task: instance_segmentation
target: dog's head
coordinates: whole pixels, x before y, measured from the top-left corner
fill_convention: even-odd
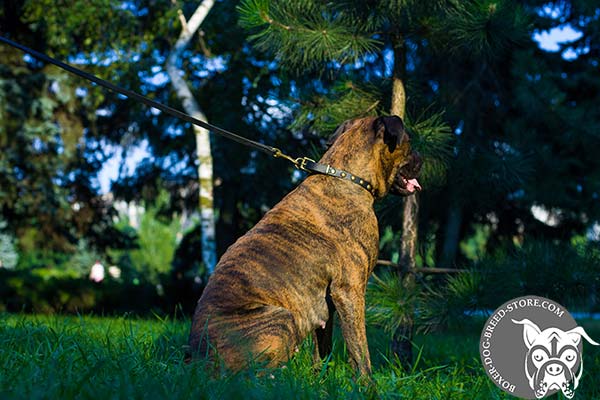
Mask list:
[[[419,154],[411,149],[409,136],[405,130],[401,118],[394,116],[384,116],[376,118],[371,117],[346,121],[340,125],[329,139],[327,143],[330,148],[322,160],[343,169],[347,169],[356,175],[365,177],[373,183],[377,197],[381,197],[388,193],[408,196],[422,189],[417,180],[422,164]]]
[[[592,344],[597,345],[580,326],[567,331],[556,328],[549,328],[542,331],[536,324],[526,318],[520,321],[511,320],[513,323],[523,325],[523,340],[528,350],[525,361],[525,371],[531,388],[535,394],[536,398],[542,398],[547,395],[548,391],[559,390],[569,399],[573,397],[583,370],[580,356],[579,345],[582,337]]]

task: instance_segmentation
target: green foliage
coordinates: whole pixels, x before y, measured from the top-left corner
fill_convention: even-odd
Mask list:
[[[240,23],[243,27],[257,31],[248,38],[253,41],[256,48],[263,51],[271,51],[282,64],[296,71],[311,70],[323,67],[326,63],[336,61],[342,64],[355,61],[365,54],[376,50],[381,43],[364,31],[363,24],[354,16],[331,3],[323,3],[310,0],[273,2],[264,0],[244,0],[238,8],[240,15]]]
[[[467,314],[477,311],[488,311],[481,308],[483,299],[487,295],[486,290],[490,289],[482,279],[479,274],[469,271],[469,272],[448,275],[445,285],[432,287],[428,285],[422,294],[418,310],[420,326],[417,328],[425,331],[447,326],[458,327],[468,319]],[[505,294],[499,295],[501,298],[505,298]]]
[[[77,249],[71,258],[69,259],[67,268],[77,274],[74,276],[81,278],[88,276],[94,263],[104,258],[95,250],[90,248],[86,240],[80,239],[77,245]]]
[[[19,261],[16,268],[20,270],[29,271],[40,268],[53,269],[58,269],[63,270],[63,267],[69,258],[69,254],[43,249],[31,249],[33,250],[19,251]]]
[[[594,245],[587,244],[576,247],[566,244],[537,241],[530,241],[522,247],[489,254],[477,261],[469,272],[449,277],[446,286],[428,300],[429,314],[440,323],[446,323],[460,321],[460,315],[465,312],[483,312],[495,309],[505,300],[526,295],[537,295],[550,298],[562,304],[572,311],[596,312],[600,307],[596,300],[600,281],[599,277],[600,254]]]
[[[448,326],[457,327],[468,318],[465,312],[472,311],[477,307],[479,298],[473,293],[480,294],[483,290],[479,275],[464,273],[450,276],[444,286],[430,280],[420,279],[420,285],[406,287],[396,273],[385,272],[379,277],[375,274],[368,286],[367,295],[368,300],[367,313],[367,323],[381,327],[390,337],[396,332],[398,328],[409,321],[413,321],[418,332],[426,332]]]
[[[477,261],[486,255],[487,247],[487,243],[491,235],[491,227],[488,225],[478,224],[473,227],[474,232],[472,236],[465,238],[460,244],[460,248],[465,257],[466,258],[471,261]]]
[[[448,166],[448,161],[451,156],[453,139],[450,127],[443,119],[443,113],[434,113],[428,116],[424,112],[413,120],[409,113],[406,119],[406,123],[407,129],[411,138],[411,144],[412,148],[420,153],[423,159],[423,166],[419,180],[424,187],[430,187],[440,186],[445,183],[446,173]]]
[[[111,229],[114,211],[98,193],[96,175],[111,152],[114,144],[134,144],[135,140],[123,140],[122,133],[130,130],[136,120],[148,120],[143,112],[132,118],[139,109],[126,101],[111,95],[107,96],[100,89],[53,66],[45,65],[6,45],[1,45],[0,51],[0,144],[3,150],[0,156],[0,206],[23,252],[37,251],[73,254],[79,240],[83,238],[95,249],[101,251],[108,247],[123,247],[124,243],[118,233]],[[165,37],[176,17],[176,8],[162,1],[157,4],[127,3],[111,0],[65,2],[54,0],[33,1],[21,0],[0,8],[0,23],[3,35],[68,62],[77,63],[79,67],[127,87],[138,89],[142,70],[156,59],[150,55],[162,45],[152,43],[155,37]],[[101,29],[109,24],[120,29]]]
[[[291,70],[291,78],[303,83],[303,78],[315,68],[319,68],[319,82],[308,82],[298,90],[298,95],[294,95],[294,103],[300,101],[301,105],[296,111],[294,120],[290,127],[293,131],[323,136],[331,133],[339,124],[348,119],[370,115],[386,114],[389,103],[391,82],[388,70],[395,63],[401,65],[402,60],[390,60],[392,49],[405,46],[403,33],[412,31],[422,33],[423,16],[437,17],[444,11],[440,1],[423,8],[416,2],[411,1],[368,3],[349,1],[335,3],[324,3],[313,1],[289,2],[258,1],[248,0],[239,7],[241,25],[250,31],[255,48],[273,57],[286,71]],[[413,137],[414,145],[424,156],[423,180],[427,186],[442,185],[445,180],[448,157],[451,153],[451,129],[443,119],[441,113],[429,113],[430,106],[424,107],[420,105],[410,108],[418,110],[414,122],[406,117],[406,124]],[[339,51],[353,48],[357,34],[370,39],[372,45],[353,50],[351,55],[339,55]],[[326,43],[309,36],[298,33],[306,31],[318,36],[328,36],[331,32],[335,40]],[[328,27],[314,25],[316,21],[327,21]]]
[[[200,254],[202,242],[201,241],[201,227],[198,223],[196,226],[184,233],[182,239],[180,241],[173,257],[173,273],[178,277],[194,280],[197,277],[201,277],[205,282],[208,278],[208,273],[201,259],[197,254]]]
[[[419,288],[415,287],[407,288],[397,274],[388,272],[383,274],[381,278],[373,274],[367,289],[367,320],[369,324],[374,324],[383,328],[385,332],[391,335],[402,325],[407,323],[413,316],[418,297]]]
[[[156,283],[143,279],[131,279],[127,275],[127,279],[115,280],[107,274],[105,280],[100,283],[91,282],[87,277],[78,277],[74,272],[67,269],[58,269],[40,268],[32,271],[0,269],[0,311],[53,314],[57,313],[66,314],[88,313],[92,312],[100,314],[118,314],[129,313],[142,316],[156,314],[167,315],[177,309],[191,315],[202,288],[185,285],[161,275],[162,294],[157,292]]]
[[[50,313],[57,312],[91,311],[98,301],[98,295],[89,282],[79,280],[69,271],[45,268],[40,268],[32,272],[19,270],[0,273],[0,309],[16,312],[20,311]]]
[[[165,37],[173,27],[173,23],[177,18],[177,9],[166,3],[142,3],[136,2],[125,4],[117,0],[96,0],[91,4],[86,1],[71,1],[67,9],[61,0],[27,0],[23,2],[20,18],[34,32],[47,38],[47,45],[51,53],[62,58],[75,55],[84,56],[94,63],[100,61],[104,66],[104,71],[114,71],[119,69],[132,67],[130,57],[137,53],[144,52],[144,47],[156,37]],[[121,29],[105,29],[107,22]],[[102,59],[108,56],[114,59],[109,63]],[[153,18],[145,18],[149,13]]]
[[[40,232],[36,239],[33,247],[52,248],[61,251],[70,250],[68,235],[63,234],[68,231],[68,220],[73,214],[66,199],[69,193],[68,184],[56,184],[62,171],[65,171],[73,160],[72,155],[61,151],[62,145],[70,142],[61,138],[61,129],[54,120],[67,111],[71,99],[54,95],[57,91],[49,89],[56,80],[48,79],[42,74],[29,74],[26,69],[17,67],[11,69],[4,65],[0,69],[0,105],[6,118],[0,119],[1,144],[4,150],[0,156],[0,169],[5,171],[0,179],[1,192],[0,199],[0,206],[12,209],[11,226],[20,226],[16,231],[18,237],[24,236],[28,228],[37,225]],[[13,104],[8,105],[11,98],[21,99]],[[80,126],[79,132],[74,133],[80,138],[83,133]],[[62,87],[64,92],[75,88]],[[69,130],[68,125],[63,128]]]
[[[522,9],[520,5],[513,1],[482,0],[462,1],[452,2],[452,6],[446,10],[446,17],[434,25],[436,39],[442,41],[445,51],[466,53],[475,58],[481,57],[492,58],[497,57],[515,45],[525,43],[528,39],[529,19]]]
[[[535,166],[530,183],[526,188],[526,198],[549,208],[557,208],[564,211],[561,225],[558,229],[564,231],[581,224],[583,213],[589,221],[600,218],[600,209],[597,205],[597,195],[600,191],[599,160],[594,150],[600,144],[600,139],[597,133],[600,125],[600,114],[597,106],[600,83],[597,72],[598,57],[591,54],[567,61],[560,57],[561,52],[541,56],[534,49],[517,54],[511,74],[515,82],[514,98],[516,110],[522,110],[506,126],[512,136],[519,137],[523,147],[534,148],[531,161]],[[566,17],[577,27],[578,21],[586,19],[584,9],[573,8]],[[594,24],[579,26],[583,36],[576,43],[583,43],[595,28]]]
[[[327,96],[314,96],[300,111],[289,128],[296,131],[306,128],[308,126],[312,130],[323,136],[332,134],[337,127],[345,121],[350,119],[378,115],[380,101],[379,94],[374,87],[367,87],[363,88],[351,81],[337,83]]]
[[[91,176],[100,169],[101,163],[87,162],[86,156],[89,148],[86,143],[84,126],[88,121],[90,109],[81,96],[76,95],[78,80],[55,67],[31,68],[21,59],[16,57],[0,67],[0,109],[3,116],[0,120],[0,141],[3,151],[0,157],[0,206],[5,210],[4,215],[12,231],[19,240],[20,250],[24,252],[36,251],[70,253],[74,251],[79,237],[85,236],[92,241],[97,249],[105,247],[102,234],[109,231],[111,211],[100,198],[95,195]],[[3,46],[0,53],[13,55],[13,50]],[[119,235],[112,235],[108,241],[118,241]]]
[[[368,287],[367,321],[382,327],[390,334],[408,318],[414,317],[417,329],[425,332],[442,327],[458,327],[473,314],[484,314],[496,308],[506,300],[527,295],[536,295],[550,298],[562,304],[572,311],[597,312],[600,306],[596,299],[600,293],[600,251],[596,246],[586,242],[572,245],[542,241],[530,241],[523,246],[480,256],[467,272],[438,277],[425,275],[419,279],[421,284],[412,291],[407,290],[395,274],[384,273],[379,277],[374,275]]]
[[[114,249],[109,252],[112,260],[116,262],[119,267],[122,263],[127,275],[133,273],[147,281],[156,284],[160,283],[160,277],[169,273],[172,268],[172,263],[178,243],[177,237],[180,231],[180,223],[176,215],[170,215],[168,219],[161,215],[161,211],[168,201],[168,194],[163,190],[157,198],[156,203],[146,208],[142,208],[142,213],[140,218],[139,225],[135,231],[137,238],[135,248],[124,250]],[[117,225],[122,232],[129,232],[135,229],[129,226],[129,221],[124,216]]]
[[[73,253],[68,253],[52,251],[44,249],[37,249],[32,245],[37,242],[29,238],[38,234],[38,230],[30,229],[27,234],[21,239],[21,251],[18,265],[18,269],[25,272],[41,278],[45,280],[52,279],[68,279],[87,278],[92,266],[96,260],[104,259],[99,252],[89,246],[86,240],[81,239]]]
[[[171,269],[171,264],[176,247],[176,236],[179,229],[179,224],[176,218],[168,225],[161,222],[157,219],[155,211],[150,209],[142,216],[138,233],[138,238],[139,248],[130,252],[132,261],[137,271],[142,275],[146,277],[149,281],[158,283],[158,278],[160,274],[168,273]]]

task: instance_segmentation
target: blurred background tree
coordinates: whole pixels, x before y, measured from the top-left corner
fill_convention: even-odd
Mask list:
[[[3,45],[0,58],[0,137],[1,149],[0,206],[7,223],[6,233],[14,236],[19,255],[20,271],[38,271],[49,277],[70,269],[71,277],[82,276],[82,263],[97,253],[106,265],[117,264],[130,281],[192,280],[193,285],[180,284],[196,291],[185,301],[194,305],[200,284],[206,281],[206,268],[193,257],[203,251],[196,238],[198,194],[198,174],[194,138],[184,134],[189,126],[43,64]],[[190,16],[198,2],[162,3],[99,1],[92,5],[78,1],[69,7],[50,1],[0,1],[0,33],[163,103],[178,106],[180,100],[171,92],[165,61],[182,27],[177,24],[177,11]],[[238,27],[235,3],[218,1],[202,28],[202,40],[192,41],[181,57],[181,68],[189,78],[187,82],[209,120],[225,128],[282,147],[295,147],[299,141],[278,133],[288,122],[283,106],[272,102],[281,85],[271,65],[249,49],[242,29]],[[219,255],[262,216],[294,183],[290,181],[291,169],[221,138],[212,137],[213,155],[218,161],[214,173],[217,245]],[[126,213],[142,204],[157,214],[142,219],[145,225],[172,227],[171,220],[179,219],[180,231],[167,230],[153,257],[143,254],[150,249],[151,228],[138,230],[123,223],[117,205],[126,204]],[[120,161],[110,187],[101,187],[99,179],[114,160]],[[169,192],[168,201],[154,207],[162,190]],[[107,21],[120,28],[108,31],[102,27]],[[171,269],[185,273],[164,274]]]
[[[197,125],[193,125],[196,142],[196,149],[198,168],[198,177],[199,197],[198,210],[200,217],[202,259],[209,273],[212,273],[217,263],[215,229],[215,219],[213,195],[213,173],[212,150],[209,131]],[[214,0],[203,0],[187,20],[182,10],[178,9],[178,15],[181,26],[181,31],[167,59],[166,67],[172,86],[186,113],[197,119],[208,122],[206,117],[195,98],[185,78],[185,74],[180,65],[182,54],[204,21],[214,4]],[[203,41],[203,31],[199,31],[199,39],[203,45],[204,58],[213,58]]]
[[[18,260],[18,255],[17,250],[15,244],[15,240],[13,236],[9,234],[1,232],[7,227],[7,223],[1,220],[0,221],[0,268],[14,269],[17,264]]]

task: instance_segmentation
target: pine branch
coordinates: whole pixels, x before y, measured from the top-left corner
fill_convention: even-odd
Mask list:
[[[501,2],[495,1],[478,1],[476,2],[453,2],[454,7],[448,9],[444,19],[435,24],[433,31],[439,46],[452,53],[464,52],[476,57],[482,56],[490,58],[496,56],[506,49],[523,42],[528,38],[527,34],[529,23],[520,6],[508,1]]]
[[[330,62],[353,62],[363,55],[376,50],[380,43],[361,27],[361,23],[352,14],[329,9],[320,2],[305,1],[273,2],[265,0],[245,0],[238,8],[240,15],[240,25],[255,32],[250,38],[256,48],[262,51],[274,53],[275,57],[284,65],[296,71],[315,70]]]
[[[423,185],[428,186],[435,186],[443,184],[445,180],[449,161],[452,154],[452,144],[453,136],[450,128],[443,120],[443,113],[435,113],[427,117],[424,112],[418,116],[413,120],[409,114],[405,120],[407,129],[411,138],[411,144],[413,149],[419,152],[424,161],[420,177]]]
[[[334,87],[330,95],[315,97],[309,103],[302,107],[300,112],[290,127],[293,130],[300,130],[310,126],[311,130],[315,131],[319,134],[323,135],[327,135],[333,132],[337,126],[348,119],[373,115],[378,115],[380,111],[380,96],[377,90],[371,87],[361,87],[350,81],[346,81],[339,84]]]

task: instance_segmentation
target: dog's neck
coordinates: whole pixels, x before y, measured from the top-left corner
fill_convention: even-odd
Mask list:
[[[373,184],[368,180],[342,169],[318,162],[304,158],[300,164],[300,169],[307,171],[312,174],[321,174],[336,179],[344,180],[353,184],[357,185],[367,191],[373,196],[377,196]]]
[[[376,198],[381,198],[387,193],[393,181],[393,176],[392,174],[393,166],[386,168],[364,168],[367,166],[382,163],[379,159],[374,163],[372,159],[367,159],[361,152],[355,151],[348,151],[341,148],[337,142],[327,151],[319,161],[322,164],[328,165],[339,170],[343,170],[359,179],[363,179],[371,184],[373,188],[369,193]],[[357,185],[354,185],[350,182],[341,182],[345,185],[357,186],[357,189],[366,190]],[[379,158],[379,155],[370,155],[374,158]]]
[[[319,174],[315,174],[307,177],[301,185],[311,193],[317,194],[319,198],[314,198],[318,202],[325,202],[331,205],[334,203],[339,204],[345,208],[351,213],[361,214],[365,212],[371,212],[374,206],[375,196],[363,188],[346,180],[344,180]],[[318,192],[313,192],[314,187],[320,188]],[[340,203],[339,199],[345,199]]]

